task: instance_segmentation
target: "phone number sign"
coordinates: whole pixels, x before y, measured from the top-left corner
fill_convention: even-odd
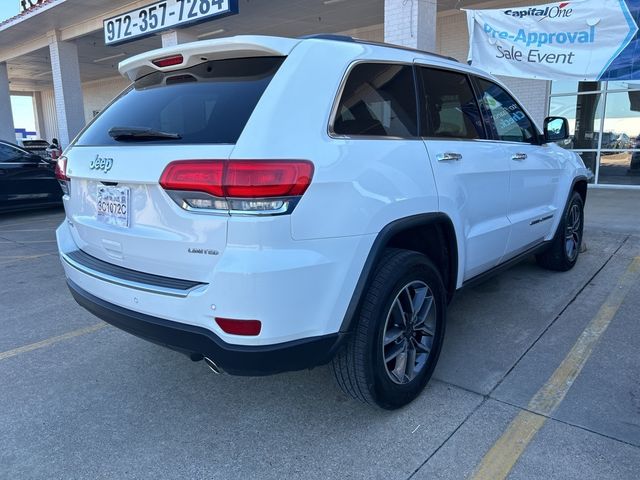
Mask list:
[[[229,15],[238,13],[238,0],[164,0],[159,2],[104,20],[104,39],[106,45],[113,45],[123,43],[176,27],[198,23]]]

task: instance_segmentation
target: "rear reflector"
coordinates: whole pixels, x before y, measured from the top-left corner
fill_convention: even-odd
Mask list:
[[[61,155],[56,162],[55,170],[54,174],[59,183],[64,195],[69,195],[70,191],[70,178],[66,175],[67,163],[67,158]]]
[[[261,330],[261,322],[257,320],[241,320],[222,318],[215,317],[215,321],[225,333],[246,336],[258,336]]]
[[[174,56],[166,57],[158,59],[152,61],[153,64],[159,67],[167,67],[177,65],[183,63],[183,55],[176,55]]]
[[[186,160],[172,162],[165,168],[160,180],[160,185],[165,189],[204,192],[217,197],[253,199],[259,198],[296,197],[302,196],[310,184],[313,174],[313,163],[303,160],[294,160],[290,161],[278,160]]]
[[[69,179],[66,174],[66,172],[67,158],[63,156],[59,158],[58,157],[55,168],[55,177],[60,181],[68,181]]]

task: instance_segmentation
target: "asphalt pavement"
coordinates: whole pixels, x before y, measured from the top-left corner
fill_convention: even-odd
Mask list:
[[[640,477],[640,282],[640,191],[589,189],[585,235],[587,248],[574,269],[565,273],[547,272],[528,260],[478,286],[460,291],[450,308],[444,349],[434,377],[424,393],[406,408],[392,412],[371,408],[347,398],[336,386],[328,367],[261,378],[214,375],[206,366],[110,327],[76,305],[67,289],[55,245],[54,230],[65,214],[59,209],[0,216],[0,460],[0,479],[189,478],[327,479],[332,478],[436,479],[487,478],[533,479],[636,479]]]

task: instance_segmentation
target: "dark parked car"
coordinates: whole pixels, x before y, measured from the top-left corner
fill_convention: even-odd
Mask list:
[[[31,153],[37,154],[41,157],[46,160],[50,160],[50,157],[47,151],[50,145],[48,141],[36,139],[37,140],[23,140],[20,142],[23,149]]]
[[[55,176],[55,164],[46,161],[37,154],[31,153],[22,148],[4,141],[0,141],[0,212],[11,210],[40,207],[61,204],[62,191],[58,181]]]

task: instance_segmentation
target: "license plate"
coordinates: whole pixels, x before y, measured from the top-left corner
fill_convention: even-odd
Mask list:
[[[130,187],[99,186],[97,192],[97,220],[106,224],[121,227],[129,227],[129,209]]]

